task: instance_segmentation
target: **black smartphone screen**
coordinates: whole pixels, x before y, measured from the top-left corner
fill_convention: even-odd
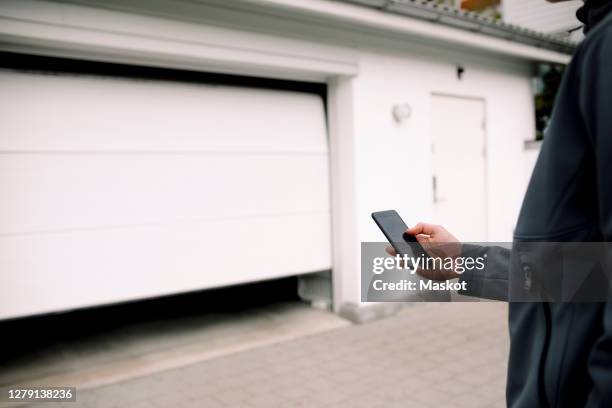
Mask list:
[[[425,252],[414,236],[405,233],[408,227],[407,226],[399,215],[395,210],[389,210],[372,213],[372,217],[387,239],[398,254],[419,257],[417,256],[425,255]]]

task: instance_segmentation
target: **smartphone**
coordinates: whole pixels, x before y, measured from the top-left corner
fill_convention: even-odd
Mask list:
[[[398,254],[414,257],[426,256],[426,252],[413,235],[406,234],[405,232],[408,228],[406,224],[395,210],[387,210],[371,213],[372,217],[387,239]]]

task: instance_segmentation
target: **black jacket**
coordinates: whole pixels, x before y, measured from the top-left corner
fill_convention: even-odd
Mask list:
[[[612,242],[612,14],[608,12],[612,6],[610,0],[589,0],[579,16],[586,24],[587,34],[567,68],[558,93],[551,121],[523,203],[516,229],[514,246],[523,241],[557,241]],[[507,402],[510,407],[612,407],[612,303],[527,303],[511,302],[509,306],[509,325],[511,341],[507,386]],[[461,278],[468,282],[468,295],[504,300],[514,281],[529,289],[533,277],[528,262],[515,269],[509,268],[511,251],[496,247],[485,248],[489,259],[486,270],[481,273],[467,273]]]

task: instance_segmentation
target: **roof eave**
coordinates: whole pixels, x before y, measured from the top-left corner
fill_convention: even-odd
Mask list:
[[[246,3],[270,9],[281,10],[294,16],[302,15],[321,20],[335,21],[344,25],[362,26],[410,37],[419,37],[526,60],[566,64],[570,59],[574,46],[559,46],[556,39],[552,43],[549,37],[525,30],[530,35],[522,37],[506,27],[493,27],[484,23],[467,26],[458,24],[453,25],[441,15],[432,12],[423,14],[423,18],[419,18],[416,11],[410,9],[415,15],[406,15],[407,6],[402,13],[386,8],[391,2],[384,0],[341,0],[337,1],[321,0],[241,0]]]
[[[498,22],[471,12],[460,11],[446,6],[439,6],[426,2],[421,2],[414,0],[338,0],[344,2],[369,7],[377,10],[401,15],[468,31],[476,32],[511,41],[568,54],[572,54],[577,44],[570,40],[509,24]]]

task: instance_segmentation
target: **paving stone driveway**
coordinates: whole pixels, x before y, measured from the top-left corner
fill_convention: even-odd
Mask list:
[[[433,303],[407,307],[396,316],[367,324],[352,326],[269,346],[259,348],[116,384],[78,392],[77,403],[64,403],[65,407],[128,407],[133,408],[156,407],[356,407],[471,407],[504,407],[504,389],[508,341],[505,303],[467,303],[437,304]]]

